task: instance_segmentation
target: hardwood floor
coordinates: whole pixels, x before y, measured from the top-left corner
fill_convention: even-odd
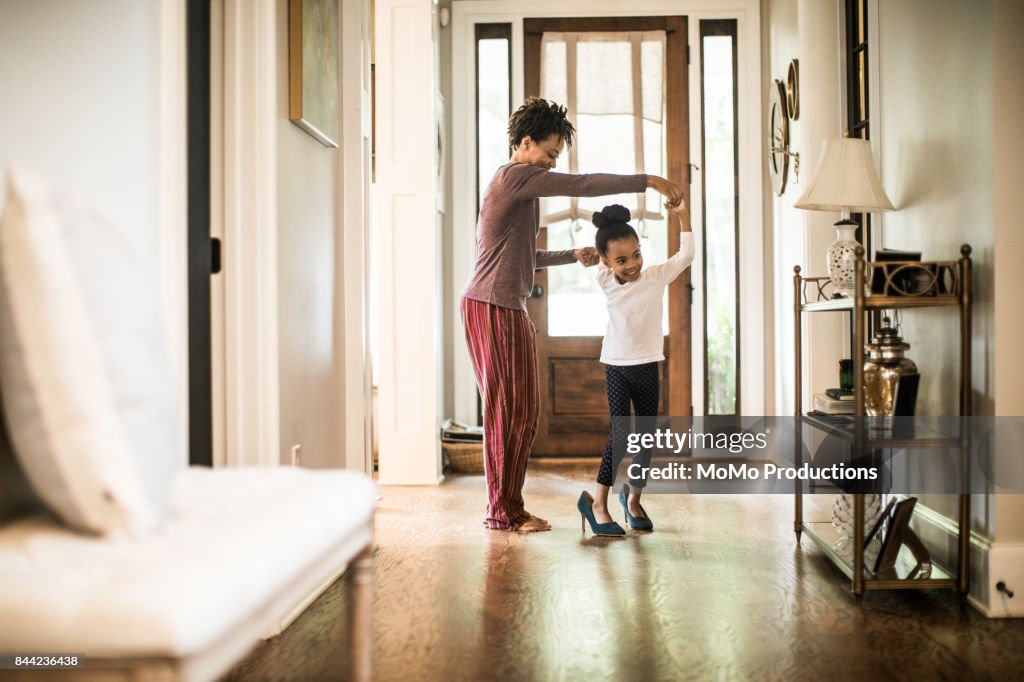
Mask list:
[[[987,620],[948,591],[867,593],[861,606],[854,605],[848,582],[806,537],[798,548],[792,530],[792,498],[779,495],[647,495],[643,503],[657,527],[654,533],[618,538],[583,536],[574,503],[584,486],[592,491],[597,460],[532,460],[524,494],[529,511],[551,520],[553,531],[527,536],[487,530],[482,526],[486,497],[482,476],[457,476],[438,487],[382,487],[378,510],[373,677],[382,680],[538,680],[1020,679],[1024,668],[1024,620]],[[266,643],[230,676],[239,680],[345,680],[348,668],[345,583],[339,580],[280,638]]]

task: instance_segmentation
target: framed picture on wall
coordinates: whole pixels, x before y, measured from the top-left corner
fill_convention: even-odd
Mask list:
[[[326,147],[339,147],[340,131],[340,69],[339,0],[289,0],[289,119]]]

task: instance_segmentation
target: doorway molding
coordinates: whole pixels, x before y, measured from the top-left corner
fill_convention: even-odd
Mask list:
[[[624,8],[620,0],[567,0],[554,4],[540,0],[455,0],[452,4],[452,160],[452,228],[451,279],[453,286],[451,294],[453,361],[452,374],[455,418],[465,423],[476,423],[476,383],[464,338],[458,300],[461,287],[471,276],[475,254],[476,201],[474,197],[476,162],[474,99],[474,31],[477,23],[512,23],[511,62],[513,108],[524,98],[524,60],[523,22],[524,18],[644,16],[684,15],[689,18],[688,44],[699,45],[699,21],[703,19],[736,19],[739,39],[737,63],[738,109],[738,166],[742,200],[739,213],[741,247],[739,256],[741,309],[739,322],[742,333],[739,364],[748,370],[741,373],[741,414],[762,415],[765,409],[764,298],[764,247],[762,203],[763,182],[761,66],[760,0],[639,0]],[[700,102],[698,51],[691,49],[689,80],[691,102]],[[701,148],[699,107],[691,107],[690,126],[691,157]],[[700,224],[703,208],[698,204],[690,207],[693,224]],[[694,334],[693,355],[702,351]],[[703,377],[693,376],[693,386],[701,385]],[[694,372],[703,371],[702,365],[694,361]],[[701,320],[695,313],[691,321],[695,327]],[[694,171],[693,183],[700,182],[699,171]],[[695,413],[703,407],[694,402]],[[697,259],[694,268],[703,267]]]
[[[276,144],[277,50],[277,17],[276,3],[241,0],[213,0],[213,63],[222,65],[220,87],[213,87],[211,119],[223,122],[213,124],[211,139],[213,189],[211,199],[213,233],[221,224],[224,266],[213,296],[224,295],[213,304],[214,466],[277,466],[280,462],[280,413],[278,331],[277,162]]]
[[[188,466],[189,403],[188,398],[187,242],[186,97],[186,25],[185,0],[161,0],[159,7],[160,18],[159,73],[160,84],[159,105],[159,204],[160,227],[159,234],[161,314],[165,322],[166,346],[169,350],[179,418],[181,465]]]
[[[279,299],[278,136],[285,114],[279,109],[279,91],[286,86],[287,15],[280,3],[248,0],[211,0],[211,236],[222,240],[222,271],[211,279],[211,307],[213,466],[277,466],[296,461],[281,443],[281,408],[279,338]],[[341,423],[337,466],[372,473],[368,310],[369,274],[371,96],[370,91],[370,0],[344,2],[341,8],[341,112],[342,150],[337,155],[338,184],[334,189],[334,333],[339,361],[334,385]]]
[[[341,179],[340,198],[341,205],[338,218],[335,261],[341,271],[336,273],[335,294],[339,301],[337,337],[343,345],[343,379],[339,391],[342,396],[344,467],[373,474],[372,439],[372,381],[369,297],[371,275],[370,248],[372,109],[370,65],[370,21],[372,0],[349,0],[341,5],[341,37],[342,72],[341,79],[342,117],[341,128],[342,148],[338,158],[338,174]]]
[[[438,198],[441,139],[439,125],[442,118],[438,108],[440,27],[437,5],[427,0],[378,0],[375,13],[376,183],[374,191],[374,215],[377,348],[378,422],[379,443],[378,482],[382,485],[433,485],[444,479],[439,431],[443,416],[442,276],[445,263]]]

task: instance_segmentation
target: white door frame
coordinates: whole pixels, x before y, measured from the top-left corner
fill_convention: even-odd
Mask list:
[[[211,317],[214,466],[276,466],[281,464],[278,303],[277,128],[283,115],[277,108],[278,79],[286,77],[278,69],[279,39],[288,28],[279,24],[278,4],[271,0],[213,0],[211,20],[211,235],[223,241],[222,273],[211,280]],[[333,295],[338,301],[335,331],[343,361],[338,383],[344,467],[372,473],[371,432],[371,384],[368,319],[370,199],[370,4],[370,0],[342,4],[342,151],[338,154],[340,198],[335,241],[337,270]]]
[[[343,208],[338,219],[335,262],[342,270],[336,273],[335,294],[343,303],[338,314],[337,338],[343,342],[343,384],[340,388],[345,428],[341,436],[345,454],[344,464],[346,468],[372,473],[373,465],[371,437],[372,427],[372,374],[370,350],[369,297],[371,272],[369,247],[372,114],[370,63],[370,21],[372,0],[350,0],[342,3],[341,149],[338,158]]]
[[[440,183],[438,171],[438,6],[430,0],[377,0],[375,17],[377,150],[374,207],[378,371],[379,483],[384,484],[437,484],[443,477],[439,432],[443,412],[442,269],[445,265],[436,192]]]
[[[175,386],[179,416],[181,466],[188,466],[189,403],[188,398],[187,244],[187,188],[186,63],[186,24],[184,0],[160,0],[159,111],[159,202],[160,208],[159,249],[161,306]]]
[[[222,234],[224,269],[214,280],[212,314],[214,422],[214,466],[277,466],[280,461],[278,315],[276,105],[277,81],[277,31],[277,10],[275,1],[214,0],[211,36],[213,40],[212,64],[223,69],[212,78],[211,226],[214,234]]]
[[[741,414],[763,415],[765,408],[764,343],[765,333],[763,305],[764,265],[762,195],[762,118],[760,0],[640,0],[625,7],[621,0],[562,0],[556,4],[539,0],[455,0],[452,4],[452,129],[453,223],[452,280],[455,284],[451,303],[454,352],[453,370],[455,418],[466,423],[476,423],[476,383],[466,346],[454,340],[464,338],[458,299],[461,284],[469,279],[474,264],[476,212],[475,187],[476,157],[474,103],[474,28],[477,23],[512,23],[512,88],[514,105],[524,99],[522,22],[525,17],[630,16],[686,15],[689,19],[689,45],[699,46],[699,19],[736,19],[738,23],[738,149],[741,201],[738,218],[740,222],[739,295],[746,304],[740,308],[741,350]],[[690,79],[690,155],[696,159],[701,146],[699,97],[699,49],[691,49]],[[702,413],[703,392],[695,389],[703,385],[703,335],[694,334],[693,393],[695,413]],[[692,193],[691,217],[697,226],[703,218],[699,192]],[[701,328],[703,323],[698,289],[695,293],[692,315],[693,328]],[[693,268],[699,272],[701,247],[699,243]],[[700,174],[695,171],[692,185],[699,188]]]

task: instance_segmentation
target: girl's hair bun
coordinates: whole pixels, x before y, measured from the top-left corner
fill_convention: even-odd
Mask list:
[[[621,205],[610,205],[605,207],[600,211],[593,214],[592,221],[598,229],[605,228],[615,224],[625,224],[629,222],[631,215],[629,209]]]

